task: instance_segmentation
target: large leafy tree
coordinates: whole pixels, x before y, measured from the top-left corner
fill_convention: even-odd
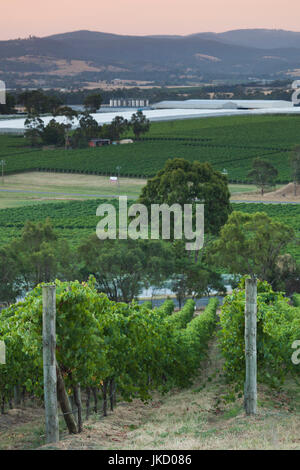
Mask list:
[[[64,107],[59,107],[56,111],[54,115],[57,116],[62,116],[65,118],[65,122],[63,123],[65,130],[65,149],[68,149],[70,146],[70,132],[74,124],[74,120],[78,117],[78,112],[67,106],[62,106]]]
[[[108,127],[108,129],[107,127],[108,133],[107,138],[108,136],[111,140],[115,140],[118,141],[125,132],[127,132],[129,125],[128,121],[121,116],[116,116]]]
[[[249,214],[236,211],[231,214],[227,222],[221,230],[219,238],[213,244],[210,250],[210,256],[215,265],[224,267],[234,274],[249,275],[273,283],[277,281],[278,265],[282,252],[287,245],[295,237],[292,228],[270,218],[264,213],[259,213]]]
[[[67,243],[59,240],[53,228],[49,219],[42,223],[36,223],[29,221],[25,224],[20,238],[13,241],[10,246],[10,250],[13,254],[12,261],[17,268],[17,274],[16,278],[18,283],[19,289],[26,291],[32,288],[41,282],[48,282],[53,281],[57,277],[64,279],[69,279],[73,274],[71,266],[74,259]]]
[[[252,170],[248,174],[248,176],[261,191],[261,195],[263,196],[266,189],[267,188],[275,185],[276,179],[278,175],[278,171],[271,163],[266,160],[259,158],[253,159]]]
[[[43,121],[38,114],[29,114],[25,121],[25,136],[26,138],[29,142],[32,147],[40,145],[42,134],[43,136],[44,128],[44,123]]]
[[[158,172],[156,176],[148,180],[147,184],[142,190],[139,201],[144,204],[150,209],[151,204],[166,204],[170,205],[177,203],[182,205],[187,204],[204,203],[205,225],[205,233],[217,234],[226,221],[231,211],[230,198],[226,176],[213,169],[209,163],[190,162],[184,159],[178,158],[167,161],[165,167]]]
[[[42,140],[44,144],[49,145],[53,145],[60,146],[64,145],[65,139],[65,126],[54,119],[52,119],[43,130],[41,134]]]
[[[149,131],[150,127],[150,122],[143,113],[140,109],[137,113],[133,114],[130,123],[134,134],[137,140],[138,139],[139,139],[141,135]]]

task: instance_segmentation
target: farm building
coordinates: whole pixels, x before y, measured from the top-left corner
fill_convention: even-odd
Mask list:
[[[209,110],[218,109],[234,109],[236,110],[243,109],[247,110],[252,109],[268,109],[272,108],[276,109],[281,108],[288,108],[293,107],[292,102],[280,100],[213,100],[194,100],[172,101],[164,101],[154,104],[151,108],[158,109],[205,109]]]
[[[111,143],[110,139],[91,139],[89,142],[89,147],[100,147],[106,145],[110,145]]]

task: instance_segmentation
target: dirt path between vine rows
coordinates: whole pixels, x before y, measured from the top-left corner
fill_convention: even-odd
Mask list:
[[[155,395],[152,401],[147,404],[135,399],[132,403],[120,403],[108,417],[100,419],[91,418],[84,426],[83,434],[64,437],[57,445],[43,446],[43,448],[62,449],[134,450],[149,449],[153,450],[176,449],[188,450],[213,449],[300,449],[300,389],[294,382],[287,382],[280,394],[259,386],[258,413],[256,417],[246,417],[243,408],[242,397],[231,402],[223,397],[229,397],[232,390],[226,383],[222,370],[223,362],[215,339],[211,342],[208,358],[193,385],[183,390],[175,390],[164,396]]]

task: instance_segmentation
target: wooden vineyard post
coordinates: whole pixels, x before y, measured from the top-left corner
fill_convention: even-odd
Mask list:
[[[56,363],[56,289],[55,285],[43,286],[42,293],[43,291],[43,360],[44,382],[45,419],[46,423],[46,442],[49,443],[59,442],[59,427],[57,401],[57,386]]]
[[[244,395],[244,404],[246,415],[255,415],[257,406],[257,280],[253,278],[246,279],[245,294],[246,298],[245,313],[245,357],[246,373]]]

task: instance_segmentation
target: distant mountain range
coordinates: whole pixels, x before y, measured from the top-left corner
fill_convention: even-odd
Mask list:
[[[117,78],[122,80],[151,81],[163,83],[198,83],[205,80],[220,79],[243,80],[254,78],[280,79],[285,78],[300,78],[300,33],[281,30],[247,29],[230,31],[222,33],[202,33],[185,36],[128,36],[83,30],[39,38],[35,37],[5,41],[0,41],[0,78],[12,85],[24,85],[47,86],[84,84]]]

